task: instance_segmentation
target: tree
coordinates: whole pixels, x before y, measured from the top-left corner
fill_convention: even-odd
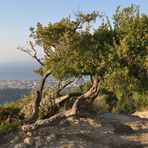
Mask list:
[[[114,16],[114,23],[111,25],[109,18],[96,12],[89,14],[78,13],[75,20],[73,20],[69,17],[61,20],[55,23],[49,23],[48,26],[44,26],[40,23],[37,24],[37,28],[30,28],[31,33],[30,37],[34,40],[34,44],[42,48],[44,52],[44,56],[41,60],[37,58],[37,50],[30,40],[31,50],[21,49],[29,54],[41,64],[41,67],[36,71],[42,76],[40,88],[37,92],[37,97],[35,101],[34,112],[32,119],[33,123],[38,118],[39,105],[42,98],[42,92],[46,78],[51,74],[56,79],[60,82],[60,86],[57,98],[55,98],[55,105],[59,104],[63,101],[67,100],[72,97],[76,99],[71,109],[64,113],[60,113],[54,116],[42,123],[43,124],[57,123],[62,119],[66,117],[72,116],[77,114],[79,102],[86,100],[93,102],[98,95],[101,87],[104,87],[111,91],[129,91],[133,89],[143,89],[143,84],[147,78],[147,63],[148,58],[147,53],[148,41],[147,43],[148,35],[148,19],[147,15],[141,14],[139,12],[139,7],[132,5],[127,8],[122,9],[118,7]],[[60,91],[64,89],[68,85],[73,82],[75,78],[81,78],[89,75],[92,83],[89,89],[83,93],[74,93],[61,96]],[[103,22],[94,30],[93,25],[98,18]],[[61,86],[63,81],[68,82]],[[35,54],[31,54],[32,50]]]
[[[148,18],[146,14],[140,14],[139,10],[139,6],[133,5],[130,6],[130,7],[122,9],[118,7],[115,14],[114,15],[114,23],[115,41],[115,45],[113,49],[114,54],[115,52],[115,57],[117,61],[116,64],[116,69],[114,69],[107,75],[109,75],[108,80],[106,77],[107,85],[108,89],[115,92],[116,91],[120,92],[120,95],[125,96],[121,98],[126,98],[126,94],[127,95],[133,91],[144,91],[148,89],[146,86],[147,86],[148,80],[147,73],[148,75],[148,44],[147,40],[148,28],[147,26],[148,22]]]

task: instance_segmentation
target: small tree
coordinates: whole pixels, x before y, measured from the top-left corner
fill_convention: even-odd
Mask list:
[[[59,80],[58,98],[55,98],[55,104],[57,105],[63,101],[72,97],[76,98],[72,108],[64,113],[60,113],[50,118],[48,123],[58,122],[62,119],[69,116],[76,115],[79,102],[82,100],[88,100],[92,103],[99,94],[100,87],[104,87],[112,91],[128,91],[141,88],[147,77],[147,49],[148,41],[147,43],[148,35],[148,19],[147,15],[140,15],[138,6],[131,5],[130,7],[122,9],[117,8],[114,18],[113,26],[107,17],[94,12],[90,14],[77,13],[75,21],[70,18],[65,18],[56,23],[49,23],[48,26],[44,26],[39,22],[36,29],[30,27],[31,35],[34,41],[34,44],[42,48],[44,52],[44,56],[41,60],[37,58],[37,50],[31,41],[30,44],[32,50],[21,49],[29,54],[41,64],[41,66],[38,70],[41,76],[41,84],[39,90],[37,90],[37,95],[34,106],[34,112],[31,121],[37,121],[40,102],[42,98],[42,92],[46,78],[51,74],[55,79]],[[77,78],[81,78],[87,76],[89,76],[92,83],[90,88],[85,93],[72,93],[64,96],[60,96],[60,92]],[[93,29],[93,24],[99,17],[102,22],[98,27],[99,28]],[[67,84],[61,85],[64,80]],[[33,50],[34,54],[31,54]]]

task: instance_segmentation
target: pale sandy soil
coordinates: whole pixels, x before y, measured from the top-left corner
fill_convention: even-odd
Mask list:
[[[100,115],[91,115],[87,117],[82,117],[78,120],[65,120],[59,126],[46,127],[30,132],[26,133],[22,132],[16,133],[12,133],[0,139],[0,147],[3,148],[7,147],[8,148],[65,148],[144,148],[148,148],[148,119],[144,119],[136,117],[126,115],[109,113],[105,113]]]
[[[132,114],[133,116],[137,116],[143,118],[147,118],[148,120],[148,110],[146,111],[138,111]]]

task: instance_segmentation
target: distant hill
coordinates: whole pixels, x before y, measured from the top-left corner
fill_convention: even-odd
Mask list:
[[[2,104],[6,102],[9,102],[14,101],[19,99],[26,94],[28,94],[31,90],[32,89],[23,88],[25,89],[13,88],[2,88],[4,89],[0,89],[0,104]]]

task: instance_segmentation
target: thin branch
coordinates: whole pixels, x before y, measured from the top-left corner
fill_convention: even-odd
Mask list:
[[[41,60],[41,58],[40,60],[37,56],[37,52],[35,48],[34,47],[33,43],[30,41],[29,42],[29,43],[31,47],[31,48],[34,52],[34,55],[31,56],[38,61],[43,67],[44,65]]]
[[[45,66],[44,65],[40,58],[37,57],[37,52],[35,48],[34,47],[33,43],[30,41],[29,40],[29,44],[31,48],[32,49],[25,49],[22,47],[18,47],[18,49],[26,53],[36,60],[41,66]],[[32,52],[33,52],[33,53],[32,54]]]
[[[69,81],[62,86],[61,87],[62,83],[61,80],[58,85],[57,94],[59,95],[61,91],[63,91],[65,88],[76,80],[76,76],[75,78]]]
[[[61,89],[62,90],[66,87],[72,83],[76,80],[76,76],[75,78],[69,81],[62,86]]]

